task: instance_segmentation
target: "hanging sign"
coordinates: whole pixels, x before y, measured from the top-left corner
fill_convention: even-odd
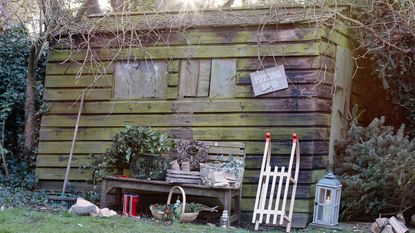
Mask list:
[[[254,92],[254,96],[257,96],[284,89],[288,88],[288,84],[286,75],[285,70],[283,64],[275,67],[255,72],[250,74],[251,81],[253,88]]]

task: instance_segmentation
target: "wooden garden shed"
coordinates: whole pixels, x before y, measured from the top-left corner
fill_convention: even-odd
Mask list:
[[[102,154],[111,144],[111,137],[127,125],[148,126],[170,133],[176,138],[223,141],[238,141],[246,143],[246,168],[243,190],[242,208],[244,219],[249,221],[252,214],[263,150],[265,132],[270,131],[273,141],[273,164],[286,165],[289,157],[292,133],[298,133],[301,144],[301,169],[295,209],[294,226],[304,226],[310,221],[313,209],[315,184],[325,173],[329,158],[333,156],[333,142],[344,133],[346,125],[343,118],[349,106],[354,62],[347,30],[336,18],[336,12],[348,12],[348,7],[325,9],[314,7],[286,7],[278,8],[207,10],[201,12],[173,12],[114,14],[90,17],[75,24],[65,26],[61,31],[55,33],[55,43],[51,45],[48,61],[44,98],[50,110],[42,117],[36,171],[42,187],[52,191],[61,187],[71,143],[81,92],[87,89],[70,177],[72,186],[78,189],[86,188],[85,181],[91,178],[89,171],[76,168],[86,165],[90,154]],[[284,65],[288,80],[288,89],[254,97],[249,73],[276,66]]]

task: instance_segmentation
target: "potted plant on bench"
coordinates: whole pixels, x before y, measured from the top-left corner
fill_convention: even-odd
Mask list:
[[[95,157],[92,161],[91,166],[94,171],[94,175],[101,177],[110,174],[122,174],[122,170],[129,167],[133,177],[143,179],[150,179],[163,180],[165,177],[165,173],[169,165],[170,160],[166,153],[170,151],[173,146],[173,141],[166,135],[153,130],[152,128],[146,127],[128,126],[119,133],[115,135],[113,145],[100,157]]]

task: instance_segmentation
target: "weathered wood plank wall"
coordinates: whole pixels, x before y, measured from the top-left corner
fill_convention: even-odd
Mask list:
[[[241,141],[246,143],[247,159],[244,183],[242,207],[245,219],[249,219],[253,206],[263,150],[265,133],[270,130],[273,140],[273,164],[287,165],[291,146],[291,134],[297,131],[301,142],[301,171],[294,216],[296,226],[306,226],[313,208],[314,185],[325,172],[328,156],[330,132],[332,88],[336,49],[336,44],[326,39],[328,30],[312,24],[290,24],[280,28],[275,25],[264,26],[262,31],[258,31],[258,27],[234,27],[191,29],[183,33],[163,32],[140,41],[144,48],[131,40],[132,49],[118,48],[119,43],[113,34],[90,39],[91,52],[84,49],[74,51],[62,44],[50,52],[47,70],[45,98],[51,110],[43,116],[41,124],[39,152],[37,160],[37,174],[43,186],[52,189],[53,185],[63,178],[78,107],[77,100],[84,88],[89,87],[80,124],[70,178],[75,184],[90,178],[90,170],[80,171],[75,168],[88,163],[88,153],[99,154],[111,145],[111,137],[127,125],[150,126],[179,138],[193,138],[199,140]],[[114,98],[115,68],[114,58],[118,61],[138,61],[149,60],[166,61],[168,65],[167,95],[165,99],[144,99],[118,100]],[[289,89],[254,97],[249,77],[250,72],[274,66],[276,64],[284,64],[289,81]],[[186,77],[191,70],[199,75],[199,83]],[[93,63],[91,55],[102,63]],[[65,62],[68,57],[79,62]],[[194,66],[190,69],[185,63],[190,63]],[[337,40],[342,37],[336,34]]]

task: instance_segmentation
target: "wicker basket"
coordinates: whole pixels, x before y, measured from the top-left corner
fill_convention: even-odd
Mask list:
[[[210,163],[200,163],[200,168],[202,184],[211,187],[218,187],[214,184],[216,179],[215,174],[219,173],[223,174],[223,178],[228,180],[228,185],[222,186],[220,187],[235,188],[240,188],[242,181],[243,181],[244,169],[243,167],[234,167],[231,169],[224,166],[224,163],[217,162],[214,162]]]
[[[199,213],[200,212],[190,213],[185,213],[186,200],[186,196],[185,192],[183,188],[179,186],[173,186],[170,191],[168,197],[167,201],[167,205],[169,205],[171,201],[172,196],[175,189],[179,189],[181,192],[183,201],[182,206],[182,213],[180,218],[180,222],[185,223],[189,223],[196,219]],[[157,211],[152,208],[152,206],[150,206],[150,210],[154,218],[161,220],[163,219],[164,213],[163,211]]]

